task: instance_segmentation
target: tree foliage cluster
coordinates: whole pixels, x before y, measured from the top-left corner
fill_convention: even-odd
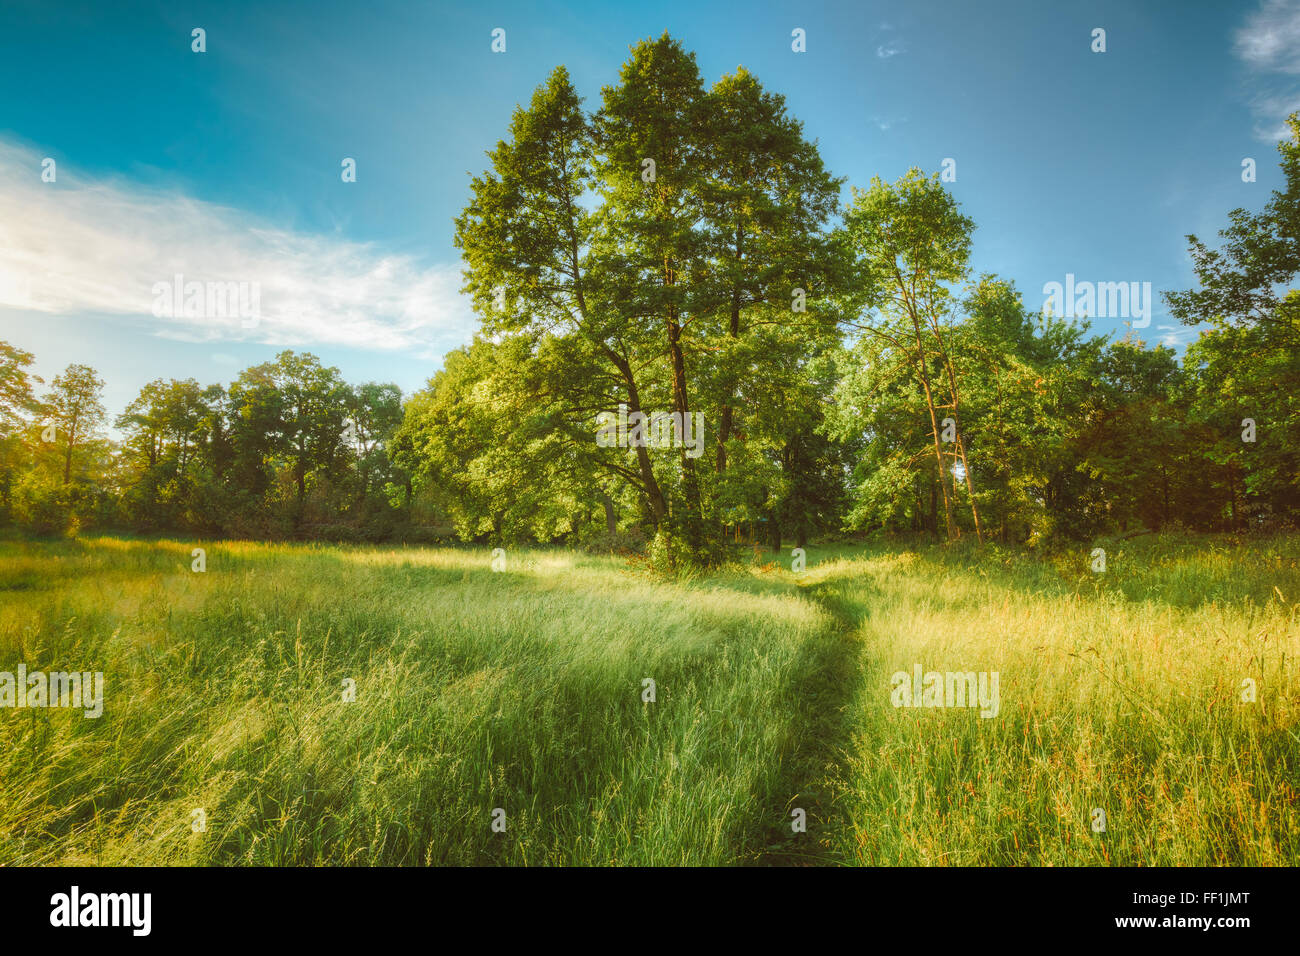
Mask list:
[[[73,364],[40,395],[41,381],[28,370],[34,356],[0,341],[0,367],[5,373],[0,407],[0,520],[35,533],[56,534],[91,528],[263,538],[319,537],[377,541],[402,532],[420,508],[412,499],[410,477],[391,461],[387,445],[403,418],[402,395],[395,385],[369,383],[353,387],[312,355],[284,351],[276,359],[245,370],[227,387],[177,379],[149,381],[114,421],[121,441],[104,438],[107,416],[100,398],[103,382],[92,368]]]
[[[1300,270],[1300,122],[1279,146],[1286,183],[1259,212],[1231,211],[1219,250],[1188,236],[1199,288],[1165,294],[1172,315],[1203,330],[1180,359],[1172,349],[1092,333],[1088,321],[1027,310],[1013,283],[969,267],[975,227],[937,177],[914,169],[892,183],[876,179],[847,196],[782,100],[743,68],[707,86],[693,56],[667,35],[641,43],[589,112],[560,66],[516,112],[454,224],[469,293],[483,321],[472,343],[450,353],[424,389],[404,400],[395,385],[350,386],[310,355],[286,352],[222,387],[175,380],[151,382],[115,421],[125,440],[106,442],[96,372],[71,365],[40,398],[28,353],[0,344],[0,519],[41,531],[94,524],[265,536],[413,537],[434,528],[474,541],[646,542],[664,564],[717,561],[738,538],[758,537],[770,546],[845,533],[881,531],[1033,544],[1148,528],[1236,529],[1294,527],[1300,506],[1295,395],[1300,385],[1300,292],[1287,288]],[[684,442],[597,442],[600,417],[688,420],[703,414],[704,454],[692,454]]]

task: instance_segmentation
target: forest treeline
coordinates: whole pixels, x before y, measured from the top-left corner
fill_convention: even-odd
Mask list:
[[[112,421],[123,438],[109,441],[97,372],[74,364],[47,385],[31,374],[32,355],[0,342],[0,522],[43,534],[90,528],[298,538],[645,543],[667,563],[717,560],[740,532],[772,544],[878,529],[1034,545],[1135,529],[1294,529],[1300,510],[1296,396],[1300,388],[1300,295],[1287,287],[1300,271],[1300,120],[1279,148],[1285,183],[1257,213],[1234,209],[1215,249],[1189,235],[1198,288],[1163,293],[1171,315],[1202,329],[1181,358],[1170,348],[1093,333],[1086,318],[1028,309],[1012,282],[969,268],[974,226],[936,176],[913,170],[891,184],[877,179],[842,202],[843,180],[831,175],[783,101],[742,68],[706,88],[693,56],[668,36],[639,44],[595,111],[586,111],[562,66],[516,112],[454,225],[467,285],[483,323],[471,344],[452,351],[424,389],[405,399],[394,384],[350,385],[310,354],[287,351],[223,386],[158,378]],[[704,454],[679,442],[597,441],[600,419],[702,418]]]

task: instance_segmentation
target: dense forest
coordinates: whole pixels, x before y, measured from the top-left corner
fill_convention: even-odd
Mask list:
[[[1198,288],[1163,293],[1171,315],[1202,330],[1180,358],[1171,348],[1091,332],[1087,316],[1029,309],[1012,282],[970,270],[975,228],[940,180],[918,171],[844,192],[782,100],[742,68],[707,88],[692,56],[667,36],[638,45],[595,111],[587,112],[562,66],[518,109],[454,225],[469,293],[483,321],[473,343],[449,353],[425,389],[405,398],[394,384],[350,384],[311,354],[288,351],[223,385],[156,378],[112,422],[121,440],[110,440],[98,373],[75,364],[46,384],[32,372],[33,355],[0,341],[0,525],[42,535],[101,530],[281,539],[534,541],[648,549],[667,564],[719,561],[736,540],[757,538],[772,547],[876,530],[1040,546],[1141,529],[1292,529],[1300,512],[1300,294],[1287,287],[1300,271],[1300,120],[1279,148],[1285,183],[1257,213],[1233,209],[1216,245],[1188,236]],[[685,440],[697,420],[702,446]]]

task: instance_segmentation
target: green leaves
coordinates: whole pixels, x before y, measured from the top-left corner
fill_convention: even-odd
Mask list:
[[[937,173],[929,176],[914,167],[892,185],[874,177],[869,190],[856,189],[844,217],[851,245],[858,258],[859,277],[867,286],[880,289],[883,297],[868,304],[882,306],[897,301],[898,291],[890,286],[897,276],[920,278],[933,286],[966,278],[974,222],[959,211],[958,204],[941,184]]]
[[[1290,282],[1300,271],[1300,114],[1293,114],[1287,119],[1292,138],[1277,144],[1287,187],[1274,193],[1261,212],[1255,215],[1239,207],[1228,214],[1230,224],[1218,233],[1225,243],[1221,251],[1211,250],[1193,234],[1187,237],[1200,289],[1163,293],[1173,315],[1190,326],[1206,321],[1222,324],[1240,323],[1279,324],[1284,332],[1287,325],[1276,316],[1281,302],[1276,287]]]
[[[470,201],[455,224],[466,267],[466,285],[495,344],[475,343],[474,356],[527,341],[509,380],[486,370],[474,380],[478,403],[463,406],[473,419],[486,407],[542,424],[527,444],[500,419],[497,439],[534,464],[505,463],[486,445],[470,450],[457,475],[469,475],[465,528],[483,529],[469,514],[522,497],[523,478],[539,479],[534,461],[543,448],[575,501],[597,500],[609,491],[630,512],[686,534],[696,547],[726,508],[774,513],[809,483],[781,477],[818,442],[795,446],[798,430],[813,427],[818,390],[809,386],[800,367],[837,337],[838,300],[847,290],[847,251],[826,225],[837,209],[840,181],[830,176],[780,97],[769,93],[743,68],[707,90],[693,56],[668,35],[636,44],[616,83],[602,88],[600,109],[585,115],[566,73],[557,69],[512,120],[508,137],[489,153],[492,168],[472,180]],[[704,414],[713,467],[701,475],[686,455],[594,446],[594,416],[622,405],[643,411]],[[508,505],[488,523],[500,533],[513,505]],[[430,476],[441,471],[433,454],[421,464]],[[499,486],[492,476],[506,473],[515,479]],[[447,394],[448,408],[462,401]]]

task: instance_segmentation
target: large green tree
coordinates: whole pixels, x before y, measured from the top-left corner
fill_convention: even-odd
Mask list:
[[[734,465],[758,468],[762,453],[745,455],[737,443],[764,430],[757,420],[780,410],[744,395],[772,397],[776,389],[761,382],[774,370],[806,360],[834,336],[835,320],[827,306],[844,277],[843,256],[827,224],[836,209],[838,187],[778,97],[767,92],[743,69],[707,90],[693,56],[668,36],[636,44],[616,83],[603,88],[600,110],[586,114],[564,68],[558,68],[511,121],[510,136],[489,153],[492,169],[472,181],[470,202],[456,223],[467,281],[489,336],[525,335],[542,370],[524,377],[537,383],[536,403],[555,406],[549,418],[557,432],[594,444],[597,413],[671,413],[686,421],[703,414],[714,467],[706,471],[684,441],[675,452],[641,445],[601,449],[590,462],[588,482],[600,496],[617,497],[622,486],[633,488],[652,527],[681,542],[695,556],[715,553],[721,509],[739,504],[721,491],[747,485],[743,477],[714,478]]]
[[[105,419],[105,410],[100,399],[104,383],[92,367],[73,363],[53,380],[51,389],[43,401],[47,425],[52,426],[53,440],[60,448],[63,464],[61,477],[65,486],[72,482],[74,459],[96,439]]]

